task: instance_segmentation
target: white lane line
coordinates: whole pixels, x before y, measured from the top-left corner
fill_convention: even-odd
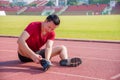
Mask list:
[[[0,51],[7,52],[18,52],[15,50],[0,50]]]
[[[57,75],[55,74],[65,76],[76,77],[89,79],[94,80],[106,80],[104,79],[98,78],[85,76],[78,75],[65,73],[57,72],[48,72],[48,73],[53,74]]]
[[[95,46],[89,46],[89,45],[88,46],[80,46],[80,47],[76,47],[76,45],[72,45],[72,47],[75,47],[75,48],[89,48],[89,49],[100,49],[100,50],[102,49],[102,50],[120,50],[118,47],[117,48],[115,48],[114,49],[110,47],[109,49],[109,45],[108,48],[105,47],[101,47],[99,48],[99,45],[98,46],[96,45]],[[0,41],[0,43],[6,43],[6,42],[3,41]],[[7,43],[15,43],[15,42],[7,42]],[[58,44],[57,44],[58,45]],[[69,47],[69,46],[68,46]],[[71,46],[70,46],[71,47]],[[97,47],[96,46],[97,46]]]
[[[87,79],[94,80],[105,80],[105,79],[93,77],[85,76],[78,75],[66,73],[56,72],[52,71],[48,72],[50,71],[46,72],[46,73],[58,75],[63,76],[75,77]],[[3,78],[8,78],[13,76],[21,74],[22,72],[20,70],[20,72],[12,74],[13,75],[9,75]],[[8,69],[10,68],[11,69],[18,69],[18,67],[4,67],[6,66],[2,67],[2,70],[5,69],[9,68]],[[24,68],[20,67],[22,68],[19,67],[19,69],[26,70],[28,70],[28,68]],[[32,69],[29,71],[39,71],[37,70],[32,70]]]
[[[113,76],[109,79],[114,79],[112,80],[119,78],[120,78],[120,73],[118,74]]]
[[[116,48],[113,49],[113,48],[104,48],[104,47],[103,48],[99,48],[99,46],[96,47],[83,47],[84,46],[76,47],[76,46],[72,46],[72,47],[79,48],[80,49],[81,48],[82,49],[82,48],[89,48],[89,49],[99,49],[99,50],[119,50],[120,51],[120,49]],[[71,47],[71,46],[70,46]],[[120,48],[120,47],[119,48]]]
[[[95,60],[105,61],[109,61],[120,62],[120,60],[119,60],[115,59],[117,60],[113,59],[115,60],[111,59],[106,59],[94,57],[83,57],[81,56],[80,58],[88,59]]]
[[[107,61],[120,62],[120,60],[114,59],[115,60],[111,59],[107,59],[94,57],[86,57],[78,56],[81,58],[94,60]],[[1,51],[6,52],[17,52],[17,50],[0,50],[1,53]]]

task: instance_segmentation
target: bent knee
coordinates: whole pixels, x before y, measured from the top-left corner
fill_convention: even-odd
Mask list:
[[[63,49],[67,49],[66,46],[62,45],[60,45],[60,48]]]

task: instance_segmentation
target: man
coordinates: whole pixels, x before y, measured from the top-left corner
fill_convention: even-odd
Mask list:
[[[81,62],[82,61],[78,58],[76,58],[68,59],[68,57],[67,48],[64,46],[63,45],[56,47],[53,48],[53,43],[55,38],[55,34],[54,30],[59,26],[60,22],[60,20],[58,16],[54,14],[52,14],[47,17],[45,21],[41,22],[33,22],[28,25],[22,33],[18,39],[17,44],[18,42],[18,56],[21,61],[22,62],[26,62],[35,61],[33,62],[38,63],[40,62],[43,67],[43,68],[44,71],[48,70],[48,69],[52,64],[50,60],[53,56],[59,55],[61,59],[60,64],[62,66],[78,66]],[[45,44],[46,44],[45,49],[41,49],[41,47]]]

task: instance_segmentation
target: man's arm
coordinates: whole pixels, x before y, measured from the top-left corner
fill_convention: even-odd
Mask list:
[[[21,54],[24,56],[31,58],[34,62],[39,63],[39,61],[41,58],[41,57],[33,52],[28,46],[26,42],[26,41],[30,36],[28,32],[26,31],[24,31],[18,39],[17,44],[18,42],[18,51],[23,52]]]

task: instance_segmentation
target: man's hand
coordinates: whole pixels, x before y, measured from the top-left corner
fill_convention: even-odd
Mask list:
[[[39,54],[35,54],[31,56],[32,60],[36,63],[38,64],[42,58]]]

